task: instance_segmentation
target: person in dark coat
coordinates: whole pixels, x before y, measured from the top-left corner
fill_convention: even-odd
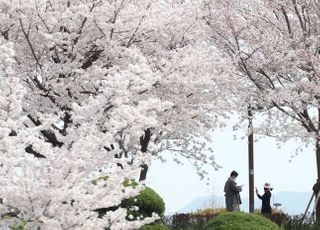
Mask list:
[[[256,193],[259,199],[263,200],[262,201],[261,213],[264,214],[271,214],[272,211],[270,203],[270,199],[272,194],[271,193],[272,189],[270,183],[265,183],[264,186],[264,194],[262,195],[260,195],[257,188],[256,189]]]
[[[238,174],[236,171],[232,171],[229,178],[228,179],[225,184],[224,189],[225,195],[225,199],[226,207],[227,211],[240,211],[240,203],[241,205],[240,193],[242,190],[242,184],[241,186],[237,186],[235,179],[237,178]]]

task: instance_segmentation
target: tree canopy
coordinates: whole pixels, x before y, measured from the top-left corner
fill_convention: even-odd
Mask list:
[[[223,124],[222,119],[227,116],[221,108],[226,107],[228,102],[220,95],[214,78],[216,70],[211,64],[214,57],[209,44],[200,39],[204,32],[199,10],[201,1],[137,1],[127,0],[105,1],[98,0],[86,1],[26,1],[20,2],[0,0],[0,17],[1,50],[6,54],[1,56],[1,124],[1,187],[1,214],[9,213],[12,207],[19,211],[18,217],[26,220],[30,226],[51,229],[87,229],[108,227],[112,229],[135,228],[154,220],[156,216],[134,221],[126,221],[126,210],[119,207],[121,200],[137,195],[143,187],[143,183],[134,188],[122,186],[124,181],[136,179],[142,167],[144,174],[139,178],[143,181],[150,161],[161,156],[161,152],[169,150],[176,156],[183,156],[193,161],[201,177],[205,172],[201,167],[203,163],[218,168],[210,151],[199,137],[207,137],[210,130]],[[100,219],[94,210],[104,208],[109,211]]]

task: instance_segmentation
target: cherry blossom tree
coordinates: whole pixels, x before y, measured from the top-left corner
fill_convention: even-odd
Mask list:
[[[39,226],[45,229],[87,229],[107,227],[111,229],[134,229],[152,221],[157,217],[128,222],[126,210],[119,207],[121,200],[136,195],[143,187],[143,182],[136,188],[124,187],[123,181],[136,179],[142,169],[139,180],[144,180],[149,164],[164,151],[169,149],[176,157],[182,156],[190,159],[198,170],[199,174],[203,176],[202,164],[209,164],[218,169],[213,157],[209,154],[202,138],[209,138],[208,133],[213,128],[224,124],[218,119],[226,116],[221,108],[228,108],[228,102],[218,90],[219,86],[214,77],[220,70],[218,65],[212,66],[214,59],[212,47],[203,39],[205,35],[199,5],[202,1],[146,1],[124,0],[104,1],[100,0],[54,1],[12,1],[0,0],[0,21],[1,47],[9,57],[1,56],[2,70],[0,74],[6,77],[1,87],[1,104],[8,109],[1,116],[1,123],[6,124],[1,139],[1,186],[0,191],[3,202],[1,206],[2,214],[12,207],[17,209],[19,218],[25,219],[31,227]],[[95,210],[105,207],[108,211],[103,218],[99,218]],[[95,185],[91,182],[98,178],[104,178]]]
[[[108,133],[99,132],[101,117],[105,116],[103,105],[108,95],[103,93],[95,98],[91,97],[79,104],[75,103],[70,104],[70,114],[73,126],[69,126],[66,134],[56,135],[63,144],[56,146],[51,142],[46,140],[42,130],[51,130],[52,126],[62,129],[57,122],[60,118],[59,114],[54,114],[47,110],[36,113],[38,124],[32,124],[29,113],[23,113],[24,103],[30,105],[23,97],[24,90],[20,80],[13,67],[15,58],[12,43],[4,42],[0,47],[1,51],[7,55],[2,55],[1,64],[1,109],[1,185],[1,194],[2,200],[1,215],[10,212],[12,208],[18,210],[17,216],[28,221],[27,227],[34,228],[38,226],[45,229],[91,229],[95,228],[102,229],[109,227],[113,229],[134,229],[146,223],[153,221],[156,217],[145,219],[141,221],[126,221],[126,209],[118,208],[109,212],[102,218],[98,218],[98,214],[92,210],[101,208],[118,206],[122,199],[136,195],[142,187],[133,188],[124,186],[124,181],[131,178],[138,173],[140,164],[139,159],[148,160],[142,155],[136,157],[136,161],[129,165],[121,159],[115,158],[116,152],[112,150],[108,151],[104,150],[105,144],[114,142],[113,130],[117,130],[117,125],[121,125],[121,120],[113,124]],[[136,75],[127,69],[126,73],[118,73],[117,77]],[[92,181],[104,174],[105,180],[98,180],[94,185]],[[126,165],[120,169],[111,166],[117,164]],[[137,71],[136,65],[132,64],[133,70]],[[139,112],[131,108],[131,113]],[[157,103],[156,107],[160,108],[161,104]],[[134,128],[139,129],[139,124]]]
[[[220,87],[215,77],[222,68],[211,64],[216,62],[213,48],[207,43],[205,29],[201,19],[202,15],[200,8],[202,1],[171,1],[170,8],[167,4],[163,14],[154,14],[157,21],[161,20],[164,24],[160,24],[153,37],[158,38],[145,43],[137,44],[144,53],[152,67],[162,73],[161,80],[154,85],[154,89],[143,93],[145,97],[156,96],[162,99],[174,102],[172,107],[159,115],[162,125],[159,127],[153,127],[145,136],[150,136],[150,143],[160,146],[150,153],[161,158],[161,152],[168,149],[172,154],[175,160],[179,162],[181,156],[188,158],[194,164],[202,178],[206,173],[202,168],[203,162],[213,165],[216,169],[220,167],[214,163],[214,158],[209,159],[206,155],[208,151],[203,138],[210,139],[208,132],[214,127],[223,125],[222,119],[226,118],[226,114],[223,109],[230,107],[225,99],[225,95],[218,93]],[[139,179],[141,180],[145,179],[147,169],[145,165]]]
[[[318,182],[320,177],[320,115],[319,98],[320,94],[319,79],[319,29],[320,19],[319,15],[320,5],[318,1],[302,1],[291,0],[279,1],[275,0],[269,1],[252,0],[248,1],[230,0],[226,1],[206,1],[203,9],[207,12],[203,19],[207,23],[211,38],[210,40],[221,53],[221,57],[225,59],[230,67],[228,75],[237,76],[242,82],[234,92],[238,92],[239,97],[245,104],[249,98],[258,102],[263,120],[255,130],[264,134],[277,137],[283,141],[294,138],[302,140],[306,144],[312,143],[315,147],[317,160]],[[319,205],[317,219],[320,220],[320,210]],[[242,107],[246,108],[243,103]]]

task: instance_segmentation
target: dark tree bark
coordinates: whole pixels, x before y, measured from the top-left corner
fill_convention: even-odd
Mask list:
[[[314,192],[315,201],[316,203],[315,202],[316,208],[315,206],[316,214],[316,222],[319,223],[319,210],[318,212],[320,205],[319,200],[317,198],[319,194],[320,186],[320,180],[318,179],[316,184],[314,184],[313,188],[312,188]]]
[[[42,135],[46,138],[46,142],[47,142],[51,143],[53,147],[61,147],[65,144],[62,142],[58,141],[56,136],[54,132],[55,131],[50,130],[46,129],[48,130],[42,130],[40,131]]]
[[[40,153],[36,152],[33,148],[32,145],[28,145],[25,149],[26,152],[32,154],[34,157],[39,158],[46,158],[45,156]]]
[[[320,109],[318,109],[318,136],[316,140],[316,152],[317,170],[317,177],[318,175],[317,184],[317,188],[319,188],[320,190],[320,139],[319,135],[320,127]],[[320,202],[317,202],[316,211],[316,221],[319,225],[320,221]],[[319,191],[319,189],[316,193],[317,196]]]
[[[148,169],[148,165],[144,164],[142,166],[141,164],[141,169],[140,174],[139,181],[141,181],[145,180],[147,175]]]
[[[140,138],[141,152],[143,152],[143,153],[147,152],[148,145],[150,141],[152,133],[151,132],[150,128],[146,130],[145,129],[145,133],[143,137],[142,135]],[[142,181],[146,179],[146,177],[148,170],[148,165],[144,164],[139,167],[141,167],[140,178],[139,176],[139,181]]]

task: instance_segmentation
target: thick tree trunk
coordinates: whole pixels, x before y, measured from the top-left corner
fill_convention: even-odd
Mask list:
[[[316,152],[317,170],[317,177],[318,175],[317,184],[316,182],[317,186],[316,187],[320,189],[320,138],[319,134],[320,128],[320,109],[318,109],[318,129],[318,133],[316,141]],[[320,223],[320,202],[318,202],[316,208],[316,222],[319,223]],[[318,195],[319,190],[314,192],[316,193],[317,196]],[[317,197],[316,195],[316,199]]]
[[[320,146],[319,142],[320,140],[318,136],[316,143],[316,153],[317,167],[317,171],[318,177],[317,182],[314,186],[315,189],[314,190],[316,197],[315,195],[315,200],[317,200],[317,196],[319,192],[320,186]],[[319,223],[320,223],[320,202],[317,202],[316,211],[316,222]]]
[[[147,152],[148,145],[150,141],[151,137],[151,131],[152,130],[148,129],[144,131],[146,132],[145,133],[143,137],[142,135],[140,138],[141,152],[145,153],[146,152]],[[139,176],[139,181],[141,181],[145,180],[147,175],[148,169],[148,165],[144,164],[139,167],[141,167],[140,178]]]

